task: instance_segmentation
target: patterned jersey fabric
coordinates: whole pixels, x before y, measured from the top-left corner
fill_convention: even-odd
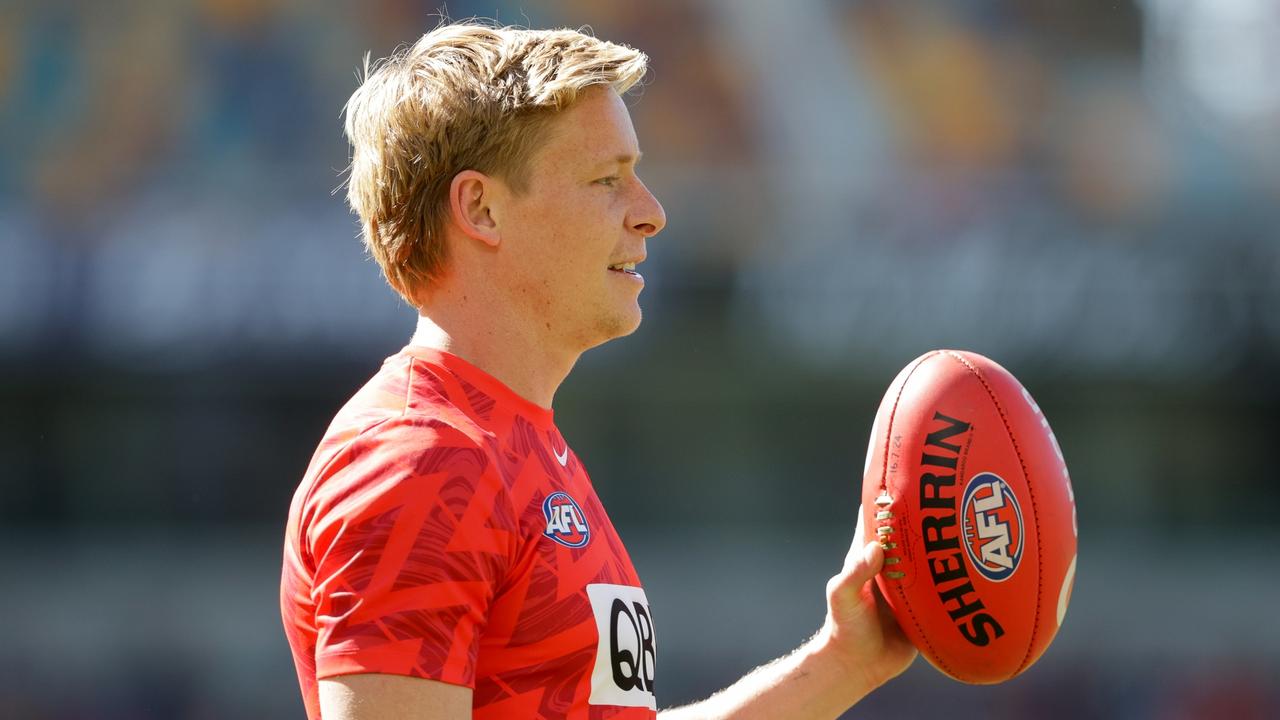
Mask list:
[[[374,378],[339,412],[318,448],[292,502],[285,541],[280,604],[309,719],[320,718],[317,680],[351,673],[390,673],[473,687],[473,718],[655,718],[653,681],[655,649],[652,617],[635,571],[582,466],[555,427],[552,412],[527,401],[479,369],[448,353],[411,345],[387,360]]]

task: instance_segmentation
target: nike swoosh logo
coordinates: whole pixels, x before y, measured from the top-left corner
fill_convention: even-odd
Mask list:
[[[558,461],[561,465],[563,467],[567,466],[568,452],[567,444],[563,453],[558,452],[553,448],[553,453]]]

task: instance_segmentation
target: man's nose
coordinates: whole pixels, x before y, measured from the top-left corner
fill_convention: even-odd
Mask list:
[[[640,185],[641,196],[638,200],[628,225],[646,237],[651,237],[657,234],[665,227],[666,221],[665,211],[660,203],[651,191],[641,181]]]

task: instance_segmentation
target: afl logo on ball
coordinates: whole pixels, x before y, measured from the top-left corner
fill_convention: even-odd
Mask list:
[[[566,547],[577,548],[585,546],[590,538],[590,532],[585,516],[577,503],[566,492],[554,492],[544,500],[543,508],[546,524],[545,536]]]
[[[983,577],[994,582],[1002,582],[1014,574],[1021,558],[1024,544],[1023,519],[1018,500],[1007,482],[993,473],[985,472],[974,476],[968,483],[963,494],[962,519],[965,550],[973,566]]]

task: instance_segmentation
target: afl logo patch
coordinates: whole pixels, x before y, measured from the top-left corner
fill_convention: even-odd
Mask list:
[[[974,476],[968,483],[963,494],[962,509],[962,524],[965,550],[972,565],[983,577],[994,582],[1002,582],[1012,576],[1017,568],[1024,548],[1023,518],[1018,500],[1007,482],[993,473],[985,472]]]
[[[564,492],[554,492],[544,500],[543,508],[546,524],[545,536],[566,547],[577,548],[585,546],[590,538],[590,531],[584,514],[574,499]]]

